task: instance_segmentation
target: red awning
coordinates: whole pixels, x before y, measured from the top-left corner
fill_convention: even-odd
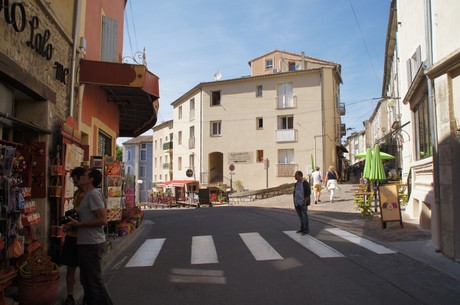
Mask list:
[[[148,70],[144,65],[139,65],[110,62],[94,61],[82,59],[80,62],[80,83],[100,86],[107,93],[109,101],[116,103],[120,109],[119,126],[119,137],[136,137],[152,128],[156,124],[159,104],[159,78]]]
[[[185,187],[187,184],[194,183],[198,184],[199,182],[195,180],[173,180],[169,181],[160,183],[157,183],[156,186],[161,188],[170,185],[174,187]]]

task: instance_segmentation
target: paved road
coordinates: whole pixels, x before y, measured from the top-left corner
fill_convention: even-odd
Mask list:
[[[460,282],[398,252],[344,230],[333,227],[323,222],[311,221],[311,235],[302,237],[294,232],[298,229],[298,220],[293,210],[235,206],[195,209],[145,211],[145,228],[129,248],[123,249],[106,271],[106,281],[116,304],[207,305],[243,304],[248,305],[325,304],[457,304],[460,297]]]

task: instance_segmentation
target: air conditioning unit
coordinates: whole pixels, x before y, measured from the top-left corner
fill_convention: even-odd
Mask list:
[[[275,68],[273,68],[272,71],[272,73],[278,73],[278,70]]]

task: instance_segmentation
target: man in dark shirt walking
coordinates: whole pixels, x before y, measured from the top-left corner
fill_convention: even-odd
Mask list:
[[[296,183],[294,189],[293,197],[294,201],[294,206],[298,215],[300,220],[301,226],[297,233],[301,233],[303,235],[309,234],[309,222],[307,210],[307,206],[310,205],[310,201],[311,189],[309,183],[303,179],[303,174],[301,171],[297,171],[295,174]]]

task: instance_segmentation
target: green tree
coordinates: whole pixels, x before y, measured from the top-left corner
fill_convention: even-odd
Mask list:
[[[117,145],[116,148],[116,160],[120,161],[121,163],[123,155],[123,151],[122,147]]]

